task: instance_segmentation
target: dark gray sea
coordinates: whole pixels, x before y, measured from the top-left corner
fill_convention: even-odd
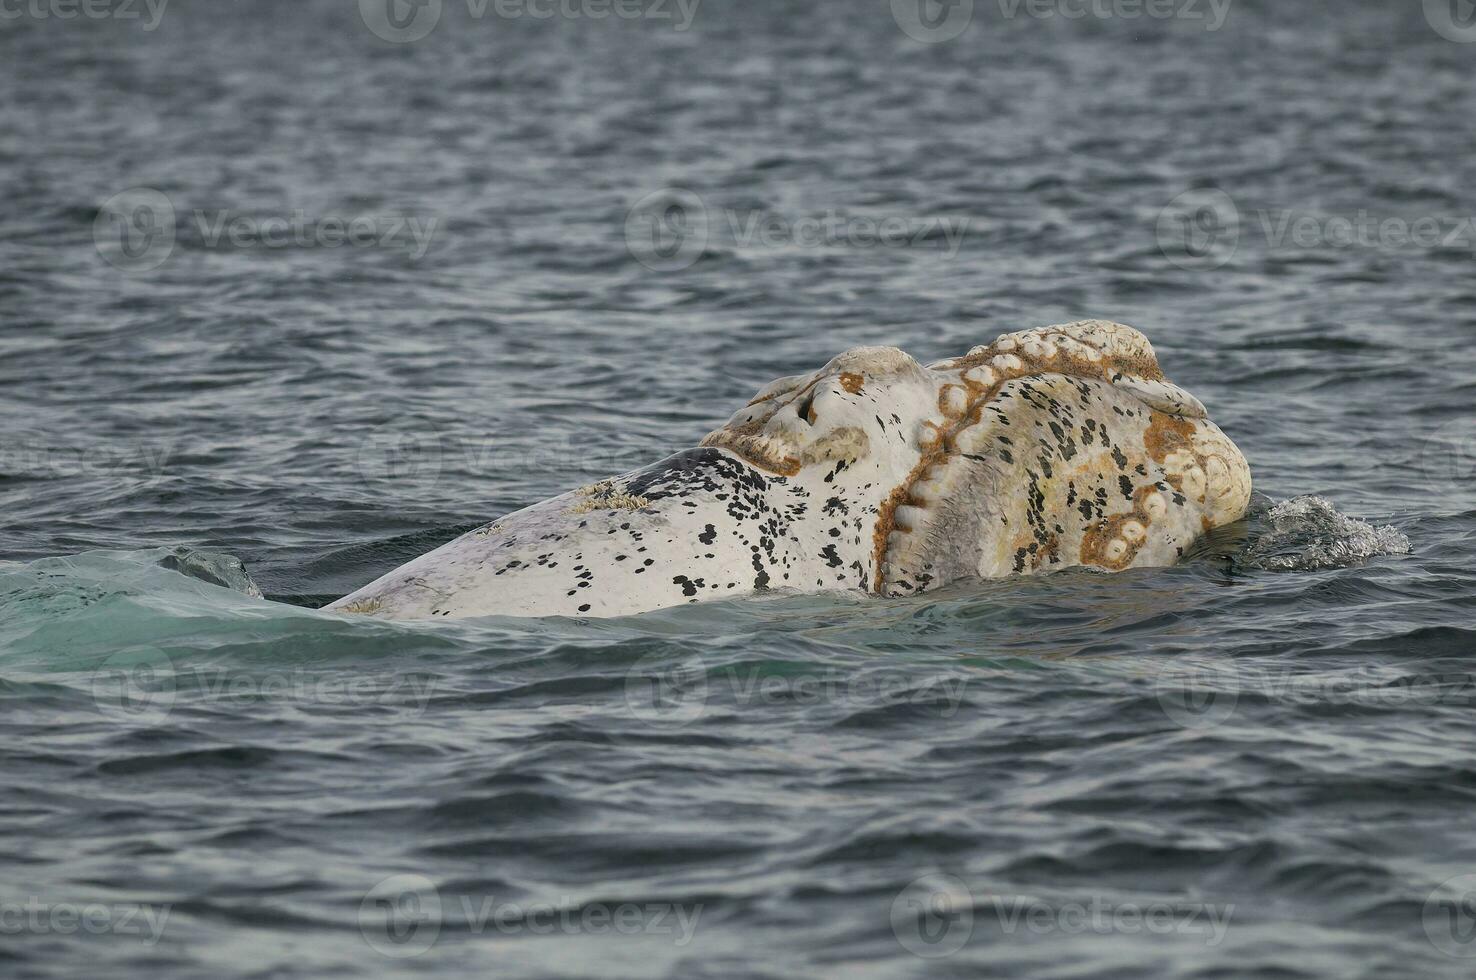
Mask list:
[[[31,978],[619,977],[1456,978],[1476,972],[1476,13],[1466,0],[795,0],[0,0],[0,862],[0,975]],[[1258,509],[1176,568],[966,583],[905,601],[776,593],[623,619],[391,624],[318,613],[316,607],[490,518],[692,445],[772,378],[813,369],[847,346],[889,343],[931,361],[1014,330],[1093,316],[1134,324],[1251,460]]]

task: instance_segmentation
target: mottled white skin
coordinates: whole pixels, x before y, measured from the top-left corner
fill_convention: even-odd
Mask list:
[[[988,577],[1085,565],[1111,570],[1172,563],[1206,530],[1244,516],[1251,480],[1244,459],[1192,396],[1163,379],[1146,338],[1130,328],[1100,320],[1005,335],[963,357],[924,367],[896,348],[858,348],[839,355],[817,373],[774,382],[697,448],[630,473],[544,501],[467,533],[328,606],[333,610],[400,619],[515,615],[616,616],[768,589],[859,590],[884,595],[917,593],[966,576]]]

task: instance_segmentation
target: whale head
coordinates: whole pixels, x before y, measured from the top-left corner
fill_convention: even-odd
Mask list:
[[[803,481],[813,477],[846,490],[876,515],[868,550],[874,591],[888,593],[915,585],[919,568],[937,568],[942,561],[975,562],[976,556],[958,543],[979,538],[978,528],[1001,513],[1010,500],[1049,479],[1051,467],[1017,460],[1011,442],[1037,430],[1072,453],[1069,433],[1053,434],[1052,397],[1086,398],[1068,389],[1074,378],[1111,386],[1141,406],[1163,414],[1159,428],[1172,433],[1206,416],[1202,404],[1163,377],[1150,343],[1138,330],[1108,321],[1084,321],[1003,335],[960,356],[926,365],[893,347],[858,347],[840,354],[816,372],[772,381],[723,426],[706,435],[701,445],[723,449],[761,470]],[[1205,480],[1204,460],[1183,452],[1167,462],[1182,468],[1192,490]],[[1163,440],[1154,429],[1135,451],[1155,453]],[[1055,378],[1057,397],[1031,381]]]
[[[702,446],[723,449],[757,469],[807,485],[823,501],[840,501],[851,525],[843,529],[843,540],[852,550],[843,559],[847,567],[858,567],[868,589],[873,588],[895,520],[908,520],[921,503],[922,488],[912,490],[931,457],[943,446],[945,434],[966,410],[971,395],[965,382],[922,364],[908,354],[894,347],[859,347],[844,351],[813,373],[780,379],[766,386],[728,422],[702,439]]]
[[[868,462],[901,478],[917,463],[922,451],[917,428],[939,416],[940,378],[901,350],[890,347],[857,347],[841,353],[812,374],[782,378],[764,387],[747,405],[701,441],[703,446],[725,449],[757,468],[791,477],[810,467]]]

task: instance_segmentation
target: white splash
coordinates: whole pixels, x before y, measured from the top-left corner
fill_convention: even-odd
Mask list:
[[[1278,503],[1261,515],[1262,530],[1248,546],[1239,561],[1247,566],[1271,570],[1310,570],[1345,567],[1360,563],[1374,556],[1409,554],[1412,546],[1407,537],[1392,526],[1377,527],[1339,513],[1330,501],[1318,496],[1302,496]]]

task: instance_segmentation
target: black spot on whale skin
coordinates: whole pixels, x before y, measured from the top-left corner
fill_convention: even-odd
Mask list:
[[[710,545],[714,543],[716,539],[716,530],[713,524],[706,524],[703,532],[698,537],[699,542],[706,545]]]
[[[767,589],[770,581],[770,577],[767,571],[764,567],[760,554],[756,550],[752,556],[752,563],[756,573],[754,580],[754,589],[760,591]]]
[[[711,492],[727,488],[745,472],[754,472],[749,468],[713,448],[699,448],[681,451],[639,470],[626,481],[625,491],[634,496],[641,496],[653,501],[669,498],[686,496],[696,492]]]

